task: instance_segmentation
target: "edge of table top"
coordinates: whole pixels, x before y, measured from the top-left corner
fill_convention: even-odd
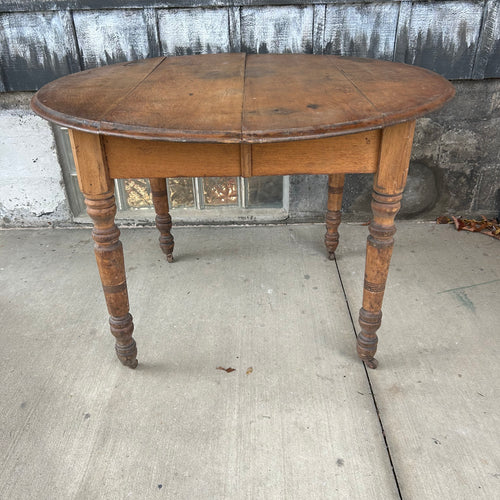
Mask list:
[[[337,56],[277,54],[249,55],[239,54],[216,54],[197,56],[180,56],[156,58],[129,63],[121,63],[85,71],[66,76],[47,84],[34,95],[31,102],[32,110],[43,118],[62,126],[90,133],[138,139],[180,142],[233,143],[263,143],[325,138],[382,128],[418,118],[440,107],[456,94],[452,84],[439,75],[423,68],[397,63],[368,59],[346,58]],[[143,126],[105,119],[120,112],[119,105],[125,97],[118,96],[99,117],[88,118],[64,112],[43,103],[52,95],[57,95],[59,86],[71,90],[72,81],[87,80],[91,85],[94,77],[119,72],[123,66],[134,66],[133,71],[137,71],[137,80],[131,79],[123,89],[124,96],[134,97],[134,93],[150,84],[154,90],[152,74],[160,67],[164,68],[168,65],[187,63],[191,66],[200,61],[209,65],[216,59],[242,65],[240,74],[234,74],[222,83],[233,86],[234,99],[233,126],[204,128]],[[272,68],[277,64],[286,67],[286,63],[298,59],[316,64],[319,75],[322,62],[336,67],[339,81],[330,83],[331,75],[325,75],[325,80],[318,83],[323,99],[328,99],[327,85],[336,90],[338,85],[344,86],[338,94],[352,92],[352,96],[344,95],[339,103],[348,106],[353,102],[367,109],[359,111],[350,109],[344,114],[351,118],[332,122],[306,124],[300,123],[300,118],[314,122],[316,104],[307,104],[307,115],[301,109],[297,126],[287,114],[288,110],[279,108],[252,111],[252,84],[273,85],[266,91],[279,101],[286,92],[287,82],[283,83],[284,91],[274,80],[250,76],[252,64],[258,67],[261,62]],[[370,82],[356,81],[349,68],[367,67],[369,76],[371,65],[379,73],[383,70],[412,76],[411,85],[418,91],[425,86],[436,89],[433,93],[412,103],[411,99],[405,101],[405,106],[396,106],[392,109],[379,111],[380,94],[390,108],[391,104],[391,88],[384,89],[382,84],[373,86]],[[260,116],[261,120],[253,119],[252,112]],[[290,80],[302,78],[297,72]],[[307,96],[308,100],[314,100],[315,95]],[[290,85],[291,91],[296,83],[292,81]],[[334,111],[335,102],[329,102]],[[85,101],[79,104],[84,109]],[[269,114],[262,119],[263,112]]]

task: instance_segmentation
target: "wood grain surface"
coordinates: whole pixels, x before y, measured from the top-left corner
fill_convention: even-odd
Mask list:
[[[217,172],[217,176],[240,176],[240,165],[241,159],[240,148],[239,144],[198,144],[157,141],[135,140],[131,141],[125,138],[117,137],[104,137],[108,169],[112,178],[142,178],[146,172],[149,177],[204,177],[209,176],[211,172]]]
[[[343,136],[321,139],[265,144],[252,144],[252,175],[284,175],[310,173],[317,174],[348,173],[372,173],[376,171],[378,163],[380,144],[380,131],[376,130],[358,134],[351,134]]]
[[[247,54],[237,53],[145,59],[137,62],[107,66],[64,77],[43,87],[32,99],[33,110],[45,118],[62,125],[93,133],[126,137],[180,142],[253,143],[323,138],[380,128],[411,120],[439,107],[455,94],[452,85],[439,75],[420,68],[377,60],[296,54]]]
[[[240,136],[241,109],[244,81],[244,54],[212,54],[199,57],[193,56],[165,58],[154,71],[110,111],[104,113],[104,121],[101,125],[102,132],[117,135],[127,135],[131,134],[148,138],[161,137],[182,140],[195,140],[198,136],[202,140],[209,138],[217,142],[235,142]]]
[[[44,86],[33,98],[32,105],[34,111],[43,117],[61,125],[80,130],[97,132],[100,128],[100,122],[105,111],[126,95],[148,75],[163,59],[146,59],[140,62],[115,64],[98,70],[88,70],[59,79]],[[128,77],[123,78],[124,71]]]

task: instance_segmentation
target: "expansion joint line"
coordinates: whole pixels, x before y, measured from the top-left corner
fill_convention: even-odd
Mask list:
[[[369,372],[364,362],[363,365],[368,383],[372,399],[376,412],[381,431],[393,475],[399,498],[399,500],[403,500],[399,483],[396,471],[389,446],[384,427],[375,396],[369,374]],[[355,337],[356,337],[356,329],[355,324],[342,279],[338,263],[336,257],[334,259],[339,279],[346,304],[347,309],[350,319]]]

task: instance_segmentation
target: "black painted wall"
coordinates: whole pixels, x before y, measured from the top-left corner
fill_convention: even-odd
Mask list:
[[[496,0],[341,0],[325,2],[301,2],[294,0],[263,2],[256,1],[178,0],[167,2],[136,0],[54,0],[50,1],[2,0],[0,6],[0,91],[36,90],[45,83],[62,75],[100,65],[144,57],[194,53],[240,51],[255,52],[306,52],[373,57],[404,62],[429,68],[450,79],[500,78],[500,2]]]

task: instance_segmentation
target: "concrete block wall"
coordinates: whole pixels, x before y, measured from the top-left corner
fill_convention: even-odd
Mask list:
[[[119,61],[163,55],[237,51],[258,52],[312,52],[387,59],[427,67],[451,79],[457,88],[457,98],[445,108],[418,122],[407,190],[400,217],[427,219],[446,213],[494,216],[500,211],[499,109],[500,105],[500,3],[496,0],[336,0],[300,2],[293,0],[272,1],[174,0],[167,2],[140,0],[38,0],[34,2],[7,0],[0,3],[0,223],[7,226],[65,224],[72,221],[50,125],[31,114],[28,105],[32,93],[45,83],[65,74]],[[295,176],[290,179],[289,221],[320,220],[326,207],[326,179],[320,176]],[[364,220],[369,217],[370,176],[349,176],[344,201],[345,219]]]
[[[44,226],[72,221],[70,213],[52,131],[49,123],[36,116],[29,108],[29,103],[32,93],[15,93],[0,94],[0,222],[2,226]]]

